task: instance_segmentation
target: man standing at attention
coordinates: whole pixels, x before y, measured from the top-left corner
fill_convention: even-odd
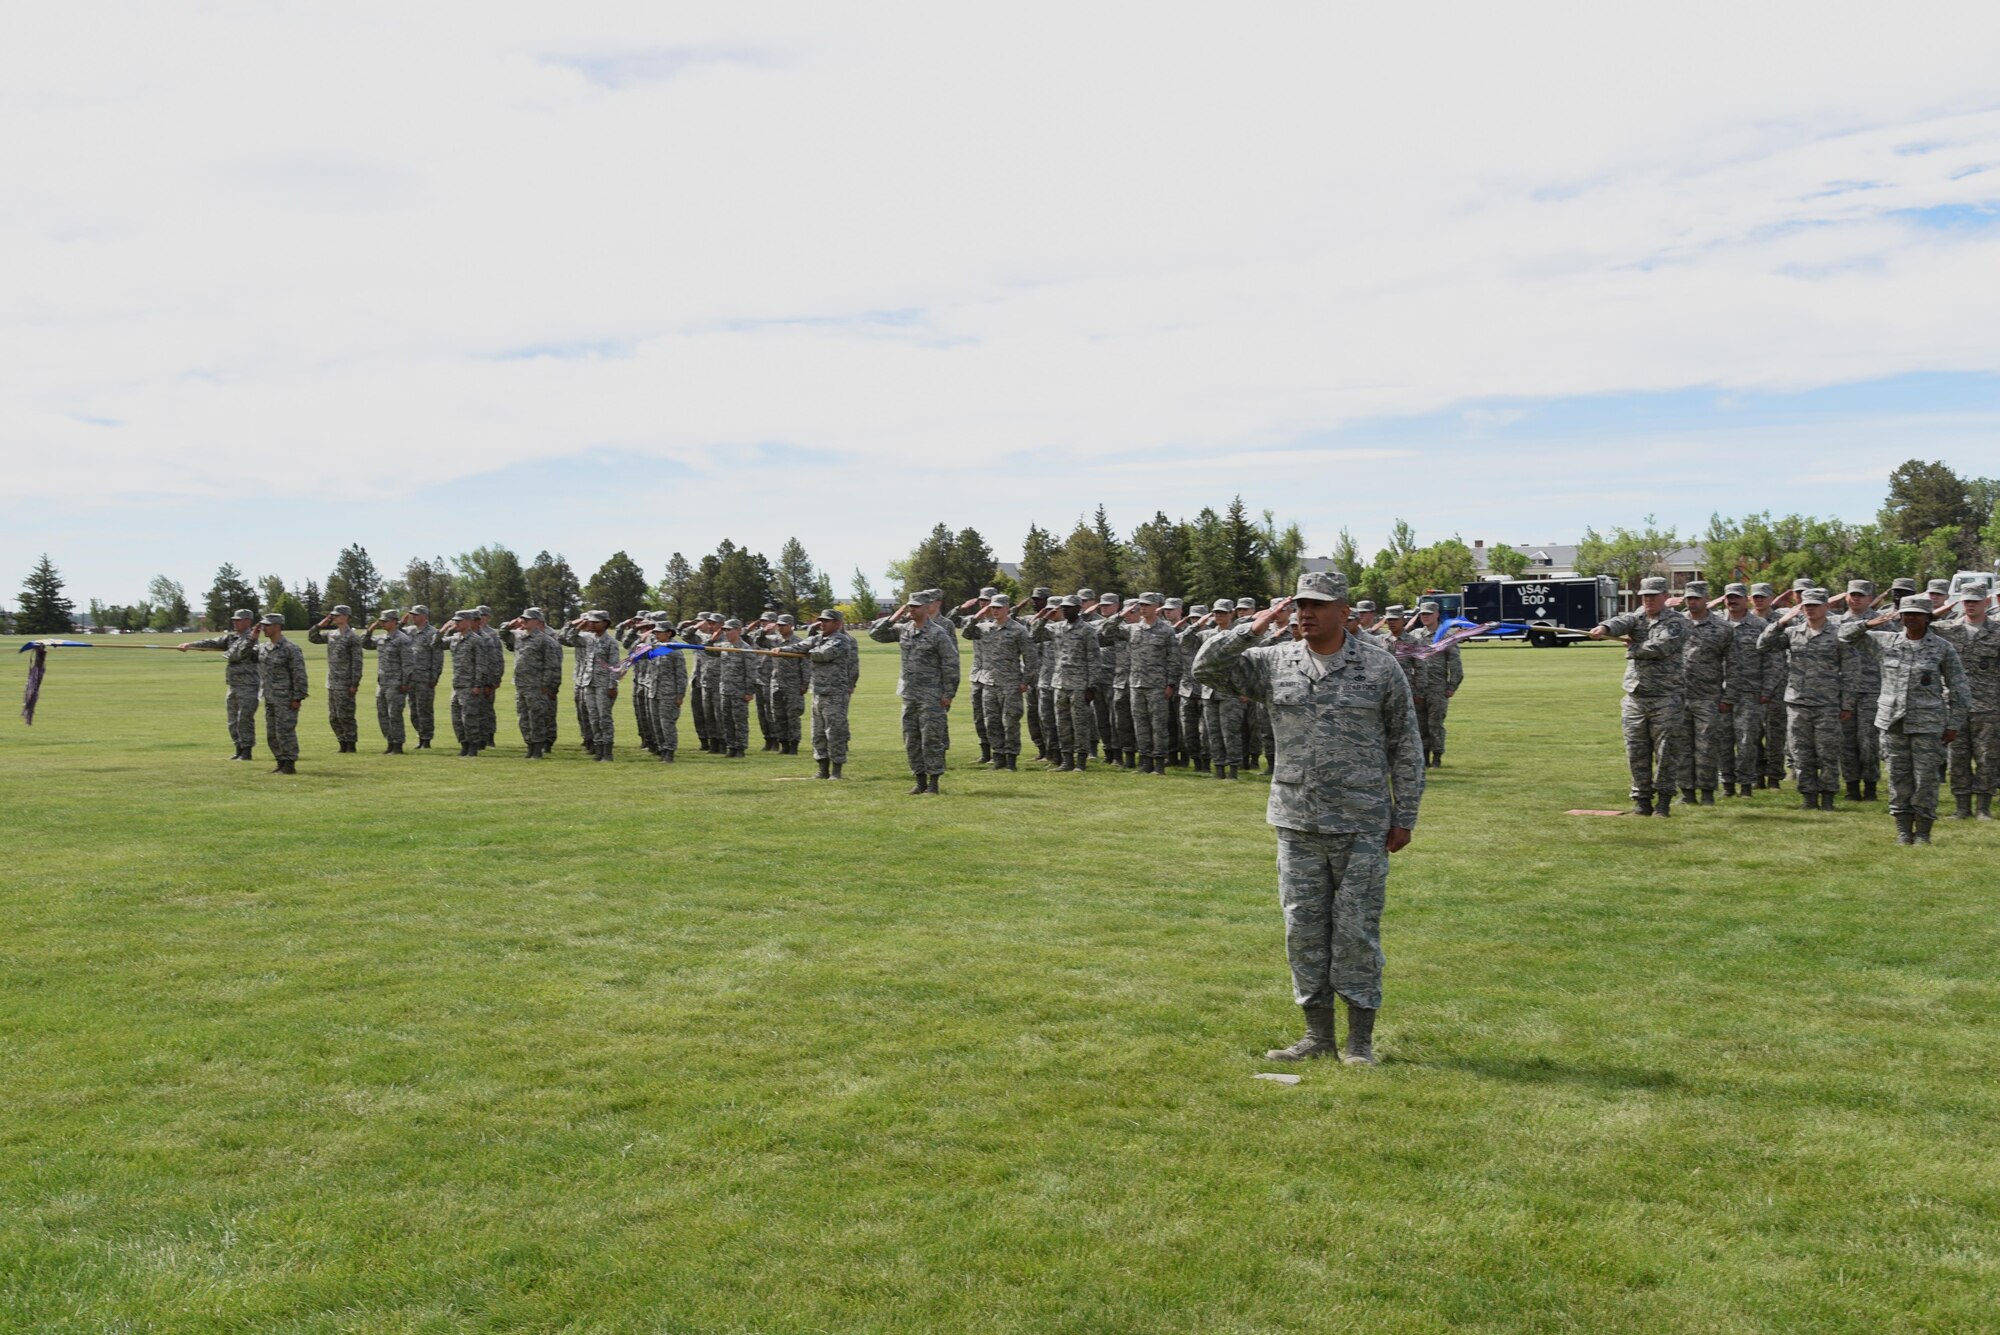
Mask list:
[[[273,612],[262,617],[261,630],[267,641],[258,648],[260,687],[264,704],[267,742],[277,763],[272,773],[295,774],[298,755],[297,726],[298,713],[309,692],[309,678],[301,648],[283,636],[283,615]]]
[[[1669,817],[1678,765],[1678,744],[1683,712],[1683,656],[1689,625],[1681,614],[1667,607],[1667,580],[1651,576],[1640,580],[1641,611],[1620,614],[1592,628],[1590,639],[1627,638],[1622,717],[1635,809],[1638,815]]]
[[[934,603],[923,590],[911,593],[904,607],[892,616],[878,621],[869,630],[871,640],[898,643],[900,656],[899,694],[902,698],[902,727],[908,760],[915,780],[909,795],[938,794],[949,743],[945,728],[949,709],[960,685],[960,661],[955,639],[930,618]]]
[[[357,749],[356,699],[362,675],[362,640],[349,626],[351,610],[346,604],[333,607],[326,618],[307,632],[310,643],[327,645],[328,675],[327,679],[329,722],[341,753],[354,753]]]
[[[1930,844],[1940,775],[1949,746],[1964,728],[1971,689],[1956,650],[1946,638],[1930,631],[1936,608],[1928,597],[1905,597],[1898,610],[1867,620],[1857,613],[1841,624],[1838,635],[1851,652],[1873,659],[1880,666],[1872,716],[1859,721],[1877,730],[1890,775],[1892,813],[1901,845]],[[1900,630],[1883,630],[1892,620],[1900,620]]]
[[[1407,679],[1393,657],[1359,635],[1347,635],[1348,589],[1344,575],[1331,571],[1301,574],[1293,599],[1279,599],[1246,625],[1218,631],[1201,645],[1194,671],[1203,683],[1268,704],[1275,749],[1267,821],[1277,829],[1279,884],[1295,998],[1304,1013],[1307,1034],[1294,1045],[1266,1053],[1271,1060],[1295,1061],[1338,1053],[1345,1064],[1373,1065],[1372,1033],[1381,1002],[1383,957],[1379,932],[1390,856],[1409,844],[1426,777],[1421,734]],[[1253,644],[1295,606],[1303,637],[1253,649]],[[1346,1002],[1349,1035],[1344,1053],[1338,1047],[1334,999]]]
[[[420,604],[411,608],[409,617],[402,628],[410,640],[409,671],[407,678],[410,726],[417,732],[417,749],[429,749],[434,733],[434,709],[436,688],[443,671],[443,651],[439,643],[439,632],[431,623],[428,606]]]
[[[372,624],[362,642],[363,649],[377,654],[376,693],[378,724],[387,745],[384,754],[402,754],[405,740],[404,709],[407,693],[411,647],[410,639],[400,626],[401,619],[397,610],[389,608]],[[379,641],[374,634],[378,628],[387,632]]]

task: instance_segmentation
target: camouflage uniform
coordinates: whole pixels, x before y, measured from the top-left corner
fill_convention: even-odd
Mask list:
[[[1210,767],[1218,778],[1240,766],[1244,753],[1245,703],[1238,691],[1226,683],[1215,685],[1195,672],[1200,690],[1204,745]],[[1193,662],[1200,663],[1200,652],[1215,638],[1233,633],[1235,628],[1210,627],[1198,629],[1191,623],[1179,633],[1181,643],[1196,650]]]
[[[1389,866],[1385,838],[1391,828],[1414,829],[1424,786],[1422,740],[1407,679],[1391,655],[1357,636],[1347,636],[1339,653],[1323,660],[1299,640],[1253,648],[1247,625],[1207,636],[1195,660],[1196,677],[1218,693],[1240,692],[1270,704],[1277,745],[1266,820],[1277,829],[1280,890],[1295,1000],[1302,1008],[1331,1007],[1336,995],[1371,1012],[1381,1005],[1383,955],[1378,934]]]
[[[410,673],[411,643],[408,635],[398,627],[378,640],[372,630],[362,641],[362,649],[376,654],[376,702],[379,728],[385,740],[393,750],[400,751],[405,741],[404,707]]]
[[[1412,690],[1425,752],[1442,760],[1446,741],[1446,722],[1451,694],[1462,684],[1464,673],[1460,648],[1455,642],[1442,651],[1409,663],[1408,677]],[[1406,641],[1413,634],[1415,643],[1422,647],[1433,643],[1434,633],[1420,625],[1405,636]]]
[[[478,733],[475,699],[479,678],[479,651],[473,635],[452,630],[440,632],[438,643],[441,649],[451,653],[451,693],[449,705],[450,723],[463,755],[476,750]]]
[[[1041,724],[1040,744],[1043,758],[1047,759],[1065,750],[1061,741],[1061,727],[1058,714],[1058,698],[1054,683],[1057,656],[1055,646],[1034,635],[1032,623],[1030,629],[1030,644],[1038,659],[1033,699]]]
[[[871,640],[899,644],[900,672],[897,690],[902,699],[902,728],[908,762],[913,773],[924,777],[943,774],[949,742],[944,727],[947,711],[940,701],[957,696],[962,672],[956,642],[948,630],[934,618],[919,626],[910,622],[878,621],[869,632]]]
[[[1788,709],[1786,704],[1788,680],[1788,656],[1781,653],[1763,655],[1763,722],[1758,751],[1758,776],[1773,789],[1781,784],[1787,772]],[[1764,619],[1766,628],[1778,620],[1776,611]]]
[[[615,741],[615,717],[616,667],[620,658],[617,642],[609,632],[592,632],[568,625],[558,637],[560,643],[575,649],[572,682],[586,750],[599,757],[610,757]]]
[[[258,638],[251,634],[239,634],[233,630],[207,639],[190,642],[189,647],[196,650],[221,652],[225,655],[226,709],[227,726],[238,757],[247,759],[254,748],[256,737],[256,713],[259,696]]]
[[[805,697],[810,670],[807,660],[800,658],[767,658],[758,660],[767,665],[769,684],[767,691],[774,740],[785,753],[797,754],[801,738],[801,720],[805,710]],[[779,653],[796,654],[805,653],[803,641],[785,625],[780,631],[762,636],[762,647]]]
[[[1128,708],[1132,721],[1137,754],[1154,762],[1153,772],[1164,773],[1165,761],[1171,750],[1171,734],[1168,720],[1174,706],[1169,691],[1178,686],[1177,637],[1165,619],[1155,619],[1150,626],[1142,621],[1126,626]]]
[[[361,638],[348,626],[329,631],[316,626],[308,631],[308,641],[327,646],[327,681],[329,722],[337,742],[343,750],[353,748],[358,740],[355,695],[361,683],[363,672]]]
[[[478,741],[474,744],[480,748],[491,747],[497,743],[497,691],[505,679],[504,653],[498,633],[490,627],[476,627],[472,637],[477,641],[476,652],[478,683],[482,690],[474,699],[474,714],[478,724]]]
[[[1864,785],[1870,798],[1879,783],[1882,764],[1882,739],[1880,731],[1870,722],[1881,685],[1881,668],[1877,659],[1842,638],[1849,650],[1843,669],[1842,709],[1850,716],[1841,722],[1840,776],[1847,781],[1852,796],[1857,785]],[[1865,623],[1880,612],[1873,609],[1858,614],[1851,612],[1830,613],[1829,620],[1839,634],[1849,623]]]
[[[657,754],[652,728],[652,660],[646,659],[631,662],[630,657],[650,628],[650,623],[643,623],[613,631],[620,647],[620,665],[624,666],[629,686],[628,693],[632,699],[635,727],[642,749]]]
[[[964,638],[974,643],[974,675],[983,670],[987,676],[983,686],[975,685],[975,698],[986,710],[980,733],[995,758],[1003,759],[1019,755],[1023,697],[1022,688],[1028,678],[1033,649],[1032,631],[1010,614],[1000,622],[973,620],[961,627]]]
[[[524,742],[533,756],[545,755],[556,739],[557,698],[562,682],[563,649],[556,637],[545,626],[537,630],[512,632],[511,648],[515,655],[514,686],[517,722]]]
[[[1696,790],[1711,796],[1723,769],[1727,720],[1721,711],[1728,661],[1734,637],[1724,619],[1712,609],[1700,621],[1688,616],[1683,655],[1684,702],[1681,729],[1678,740],[1679,763],[1678,780],[1684,796]]]
[[[1109,680],[1112,759],[1115,763],[1134,764],[1138,749],[1137,732],[1129,691],[1130,631],[1135,623],[1124,621],[1122,613],[1112,615],[1100,624],[1100,651],[1110,662]]]
[[[727,651],[732,648],[725,637],[718,641],[714,667],[718,694],[714,716],[721,719],[723,748],[730,755],[748,754],[751,700],[745,698],[756,694],[756,655]]]
[[[803,646],[809,655],[810,673],[812,746],[814,759],[841,766],[846,762],[850,732],[848,718],[849,703],[859,677],[859,654],[857,642],[843,629],[824,634],[815,634]]]
[[[651,669],[651,733],[655,742],[655,753],[667,762],[673,760],[677,752],[679,716],[689,689],[689,652],[681,650],[672,650],[641,661]],[[642,643],[649,647],[678,641],[676,629],[669,623],[658,623]]]
[[[766,750],[777,749],[781,740],[776,729],[776,719],[770,698],[776,660],[762,655],[749,655],[748,667],[755,694],[755,706],[760,734]]]
[[[1099,657],[1097,623],[1080,619],[1074,621],[1052,620],[1036,622],[1030,635],[1043,646],[1050,667],[1052,687],[1055,700],[1057,751],[1064,765],[1080,762],[1090,753],[1093,722],[1092,703],[1086,698],[1092,690]]]
[[[1767,675],[1781,660],[1761,654],[1756,645],[1768,622],[1753,612],[1747,612],[1739,619],[1722,619],[1730,638],[1725,658],[1723,698],[1729,705],[1723,742],[1723,780],[1734,783],[1747,792],[1755,787],[1760,777],[1760,750],[1765,734],[1764,716],[1767,705],[1777,711],[1778,702],[1768,700]]]
[[[1120,744],[1116,717],[1111,698],[1115,658],[1106,642],[1116,621],[1097,610],[1079,618],[1092,625],[1096,647],[1090,680],[1092,698],[1086,705],[1092,719],[1090,739],[1083,749],[1090,751],[1101,745],[1107,759],[1113,758]]]
[[[707,654],[693,653],[687,668],[690,711],[700,750],[707,752],[712,748],[714,736],[709,711],[710,682],[709,678],[710,660]],[[686,642],[699,643],[704,639],[702,633],[691,629],[686,634]]]
[[[1618,615],[1603,623],[1608,636],[1627,638],[1622,716],[1633,800],[1644,808],[1658,791],[1671,795],[1679,766],[1678,745],[1683,713],[1683,651],[1688,629],[1687,619],[1673,609],[1665,609],[1658,618],[1648,618],[1642,610]]]
[[[1956,649],[1943,635],[1929,632],[1913,641],[1901,630],[1871,630],[1858,614],[1841,626],[1838,636],[1855,658],[1866,657],[1876,662],[1880,684],[1870,721],[1879,734],[1889,770],[1892,816],[1907,817],[1925,831],[1935,817],[1939,776],[1946,754],[1942,733],[1964,731],[1971,688]]]
[[[1794,768],[1800,794],[1831,794],[1836,790],[1841,737],[1838,717],[1843,696],[1842,679],[1846,655],[1840,646],[1839,632],[1830,619],[1816,632],[1805,620],[1772,621],[1759,636],[1758,647],[1765,655],[1782,654],[1786,669],[1787,754]]]
[[[291,707],[293,701],[304,701],[309,695],[309,679],[302,649],[293,641],[286,639],[275,642],[263,641],[257,649],[260,690],[264,703],[266,738],[274,758],[285,763],[295,762],[299,754],[297,735],[298,711]]]
[[[405,632],[410,639],[409,670],[406,680],[408,691],[410,727],[416,732],[420,747],[427,747],[433,738],[435,727],[435,692],[442,673],[444,660],[437,627],[427,624],[421,627],[407,628]]]
[[[1956,798],[1978,797],[1981,815],[1989,813],[2000,774],[2000,623],[1989,617],[1977,626],[1962,619],[1937,630],[1957,648],[1969,687],[1965,723],[1950,747],[1950,788]]]
[[[1191,766],[1206,771],[1209,763],[1204,730],[1202,688],[1193,673],[1196,650],[1185,636],[1196,617],[1188,617],[1175,632],[1179,728],[1182,751]]]
[[[729,722],[730,716],[723,689],[723,665],[726,656],[720,653],[704,652],[703,680],[710,735],[711,751],[716,754],[727,754],[733,747]],[[727,644],[726,638],[719,629],[701,636],[701,643],[711,646]]]

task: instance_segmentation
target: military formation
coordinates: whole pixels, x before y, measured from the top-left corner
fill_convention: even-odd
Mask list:
[[[1921,593],[1913,580],[1898,580],[1880,602],[1873,582],[1852,579],[1840,597],[1804,578],[1780,595],[1768,584],[1728,583],[1717,606],[1706,583],[1690,582],[1679,599],[1670,597],[1666,579],[1642,579],[1639,608],[1595,626],[1592,638],[1625,640],[1627,661],[1622,716],[1635,812],[1644,816],[1670,817],[1673,803],[1714,805],[1718,786],[1725,800],[1780,788],[1789,771],[1804,810],[1831,811],[1838,799],[1876,802],[1886,760],[1897,843],[1929,844],[1942,783],[1949,779],[1955,818],[1990,820],[2000,749],[2000,627],[1991,620],[1992,598],[1983,588],[1952,601],[1949,582],[1936,579]]]

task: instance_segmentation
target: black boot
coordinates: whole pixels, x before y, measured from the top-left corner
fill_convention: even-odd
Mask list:
[[[913,773],[914,785],[905,795],[925,795],[929,792],[927,776],[921,773]]]
[[[1991,794],[1978,794],[1977,799],[1977,806],[1976,819],[1990,821],[1994,819],[1992,812],[1992,804],[1993,798]]]
[[[1072,754],[1067,752],[1058,752],[1053,756],[1056,762],[1052,767],[1052,772],[1069,772],[1073,769]]]
[[[826,780],[830,778],[830,761],[821,758],[817,763],[817,768],[816,779],[822,780]]]
[[[1896,844],[1905,846],[1914,844],[1913,819],[1909,814],[1899,813],[1894,815],[1894,820],[1897,831]]]
[[[1239,778],[1239,767],[1235,765],[1231,765],[1227,767],[1227,778],[1232,781],[1237,781]]]
[[[835,780],[844,780],[843,763],[835,763],[832,767],[832,772],[831,777]]]
[[[1341,1057],[1342,1064],[1373,1066],[1376,1062],[1372,1048],[1372,1034],[1377,1010],[1360,1007],[1349,1001],[1346,1005],[1348,1025],[1348,1039]]]
[[[1960,820],[1973,819],[1972,794],[1957,794],[1955,798],[1955,809],[1950,818]]]
[[[1338,1054],[1337,1026],[1335,1010],[1332,1006],[1311,1006],[1302,1008],[1306,1025],[1306,1035],[1288,1048],[1267,1050],[1266,1060],[1293,1062]]]
[[[1073,759],[1072,768],[1073,772],[1087,772],[1090,756],[1090,752],[1078,752]]]
[[[1672,791],[1662,791],[1657,794],[1657,802],[1654,814],[1661,818],[1669,818],[1671,813],[1671,806],[1673,799]]]
[[[1732,781],[1724,781],[1723,786],[1723,795],[1727,798],[1733,798],[1737,796],[1737,785]]]
[[[1434,767],[1441,768],[1443,764],[1443,751],[1441,747],[1434,754]]]
[[[275,772],[287,775],[296,775],[296,759],[286,759],[279,761]]]
[[[1137,768],[1139,759],[1137,752],[1133,750],[1126,750],[1124,753],[1125,768],[1129,771]]]
[[[391,755],[399,755],[404,754],[404,745],[400,742],[395,742],[389,744],[384,754]]]
[[[1862,800],[1867,801],[1878,801],[1878,782],[1873,780],[1864,782]]]
[[[1634,814],[1643,817],[1651,817],[1654,813],[1654,805],[1651,795],[1635,795],[1633,799],[1634,803]]]
[[[1801,810],[1819,810],[1818,795],[1813,793],[1802,793],[1801,798]]]
[[[1227,777],[1226,766],[1217,764],[1212,767],[1212,778],[1218,781],[1225,780]]]
[[[983,741],[980,746],[981,753],[978,764],[991,764],[994,759],[991,744]]]
[[[1820,810],[1830,812],[1835,809],[1835,794],[1831,791],[1826,791],[1818,794]]]
[[[420,750],[431,749],[431,738],[420,738],[415,749]]]
[[[1933,822],[1930,818],[1917,817],[1914,822],[1914,843],[1921,846],[1927,846],[1931,844],[1931,835]]]
[[[472,749],[469,744],[462,744],[457,756],[462,757],[469,757],[472,753]]]
[[[1850,780],[1846,782],[1845,789],[1847,800],[1852,801],[1863,801],[1860,780]]]
[[[1696,793],[1694,789],[1690,787],[1686,787],[1679,790],[1680,800],[1686,805],[1693,805],[1696,801]]]
[[[941,775],[933,774],[928,777],[928,786],[927,790],[930,795],[940,795],[940,783]]]
[[[1713,806],[1715,803],[1715,793],[1713,788],[1701,789],[1700,798],[1700,804],[1706,806]]]

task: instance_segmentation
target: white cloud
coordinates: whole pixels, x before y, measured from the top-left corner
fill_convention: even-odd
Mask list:
[[[888,468],[1046,451],[1110,463],[1149,449],[1262,458],[1345,423],[1481,400],[1683,387],[1796,388],[1907,372],[2000,367],[2000,229],[1921,229],[1905,212],[2000,196],[2000,114],[1987,103],[2000,14],[1992,5],[1870,6],[1171,6],[451,6],[41,6],[19,16],[0,67],[10,134],[0,148],[0,357],[10,369],[0,419],[15,493],[273,491],[357,497],[389,475],[414,486],[605,445],[708,465],[775,441]]]

